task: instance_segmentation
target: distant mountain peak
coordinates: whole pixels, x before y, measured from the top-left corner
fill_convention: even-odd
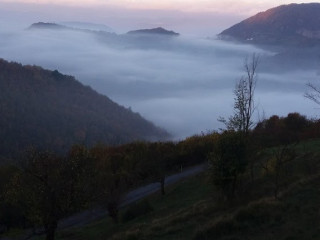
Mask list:
[[[223,31],[218,35],[223,39],[234,39],[243,42],[250,42],[258,44],[275,44],[298,45],[312,45],[320,43],[320,3],[307,3],[303,4],[296,4],[282,5],[257,14]]]
[[[126,34],[156,34],[160,35],[175,36],[179,36],[180,34],[173,31],[167,30],[161,27],[156,27],[158,28],[147,29],[143,29],[130,31]]]

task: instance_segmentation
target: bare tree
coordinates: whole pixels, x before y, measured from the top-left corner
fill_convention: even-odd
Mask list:
[[[311,100],[317,104],[320,105],[320,87],[315,85],[311,83],[308,83],[307,86],[309,90],[309,91],[304,94],[304,98],[305,97]]]
[[[237,83],[234,92],[235,97],[234,108],[234,114],[227,119],[222,118],[218,119],[225,124],[228,130],[234,130],[242,132],[246,135],[248,134],[249,130],[253,125],[252,117],[255,110],[254,94],[257,82],[257,69],[259,62],[259,55],[253,54],[249,61],[247,57],[245,60],[244,65],[245,76],[241,77]]]

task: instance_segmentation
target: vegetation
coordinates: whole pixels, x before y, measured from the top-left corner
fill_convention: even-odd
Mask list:
[[[65,156],[41,151],[31,151],[18,167],[2,166],[0,170],[8,174],[2,176],[0,205],[8,211],[1,213],[1,226],[6,231],[13,227],[27,228],[43,226],[47,234],[47,239],[53,239],[57,224],[60,219],[80,210],[97,205],[104,205],[113,221],[105,220],[91,226],[106,238],[113,236],[114,239],[174,239],[178,237],[185,239],[207,239],[212,232],[223,240],[224,232],[229,230],[241,239],[239,231],[245,236],[251,232],[243,229],[243,214],[253,214],[252,218],[257,220],[247,220],[248,228],[252,224],[265,224],[265,220],[259,220],[263,214],[270,214],[266,218],[278,219],[278,214],[272,215],[273,210],[286,214],[282,208],[287,191],[295,199],[295,186],[301,182],[308,183],[319,174],[319,140],[305,140],[315,137],[313,129],[317,128],[318,122],[295,113],[282,118],[274,116],[265,120],[249,133],[250,141],[244,143],[242,134],[231,131],[192,137],[179,143],[157,143],[137,142],[115,147],[98,145],[90,149],[80,146],[74,146]],[[159,177],[178,171],[183,167],[205,162],[209,159],[210,170],[201,177],[188,181],[182,187],[181,193],[179,184],[168,188],[165,195],[158,198],[159,194],[122,210],[120,207],[123,197],[128,190],[150,182],[158,181]],[[81,239],[78,234],[93,238],[83,231],[91,231],[89,226],[81,230],[69,230],[58,234],[61,238],[72,239]],[[247,147],[253,142],[261,147],[255,153],[253,168],[249,168],[249,161]],[[281,134],[266,134],[276,130]],[[291,137],[281,138],[284,133]],[[150,227],[142,222],[151,222]],[[296,130],[292,130],[292,126],[299,126]],[[314,207],[315,202],[311,200],[310,204]],[[207,148],[207,158],[203,156]],[[255,178],[251,179],[251,170]],[[270,206],[270,213],[265,208]]]
[[[74,147],[70,152],[67,158],[62,158],[50,153],[46,152],[31,151],[24,162],[22,167],[14,176],[6,192],[7,200],[22,210],[25,217],[32,223],[36,225],[43,225],[48,240],[53,240],[58,221],[63,217],[82,209],[89,202],[90,194],[90,174],[87,174],[90,170],[92,162],[91,162],[86,149],[82,147]]]
[[[115,223],[119,223],[119,209],[124,196],[128,190],[147,183],[157,181],[161,182],[163,196],[165,192],[164,180],[167,175],[188,166],[205,162],[206,158],[201,154],[196,158],[185,162],[181,159],[188,157],[182,149],[188,146],[193,158],[198,147],[188,143],[175,144],[171,142],[157,142],[153,143],[143,142],[135,142],[129,144],[111,147],[106,145],[97,145],[89,150],[83,146],[74,145],[66,155],[56,154],[46,151],[33,150],[26,153],[25,156],[13,170],[3,177],[1,188],[1,200],[0,205],[9,209],[0,219],[0,224],[6,231],[13,227],[32,228],[36,229],[43,228],[49,240],[53,240],[59,220],[81,210],[98,205],[105,208]],[[123,218],[129,219],[140,214],[133,210]],[[7,171],[10,166],[3,165],[0,170]],[[146,206],[146,208],[140,207],[140,211],[149,211],[150,207]],[[205,137],[193,137],[206,140],[211,138]],[[18,221],[8,221],[16,217]]]
[[[213,151],[209,156],[211,167],[213,183],[217,188],[218,190],[222,191],[226,198],[230,201],[234,197],[239,177],[246,169],[247,164],[246,149],[246,144],[243,138],[239,133],[231,132],[224,132],[214,146]]]
[[[273,157],[271,148],[267,148],[257,161],[259,166],[255,170],[256,177],[254,185],[244,179],[238,189],[236,199],[232,202],[225,202],[214,189],[211,180],[210,173],[203,173],[194,177],[187,179],[168,188],[165,196],[161,196],[157,193],[140,202],[131,205],[124,209],[120,210],[120,214],[124,216],[138,208],[140,212],[129,220],[123,217],[117,225],[112,224],[111,219],[107,218],[84,227],[65,230],[58,233],[58,239],[162,239],[272,239],[316,239],[320,237],[319,215],[320,199],[319,185],[320,163],[319,159],[320,153],[320,139],[301,142],[294,147],[297,153],[294,159],[286,165],[288,173],[280,179],[283,187],[279,193],[279,198],[273,198],[273,168],[266,172],[262,166]],[[152,210],[144,211],[146,205],[152,206]]]

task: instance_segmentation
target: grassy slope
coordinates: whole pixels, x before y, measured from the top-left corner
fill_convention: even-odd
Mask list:
[[[209,178],[204,174],[187,179],[168,188],[166,196],[162,197],[157,193],[147,199],[154,210],[146,214],[129,221],[116,225],[108,218],[79,229],[71,229],[58,233],[59,239],[151,239],[226,239],[230,240],[251,239],[256,240],[279,239],[287,240],[300,239],[320,239],[320,166],[319,162],[320,156],[320,141],[309,141],[300,144],[294,148],[298,155],[288,168],[292,174],[284,177],[286,184],[282,189],[279,200],[275,200],[269,190],[272,186],[272,174],[262,174],[257,186],[252,187],[250,193],[231,205],[222,202],[209,182]],[[135,208],[138,204],[127,207]],[[121,215],[127,210],[123,209]]]

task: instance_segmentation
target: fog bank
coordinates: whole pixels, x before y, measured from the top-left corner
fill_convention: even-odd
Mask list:
[[[316,69],[304,69],[297,66],[290,70],[273,72],[269,67],[267,72],[264,63],[276,53],[259,49],[252,46],[228,43],[217,40],[186,37],[138,36],[119,35],[105,33],[59,30],[26,30],[27,26],[21,29],[13,28],[6,28],[0,24],[0,57],[7,60],[20,62],[24,64],[38,65],[51,70],[56,69],[65,74],[73,75],[80,81],[122,105],[129,107],[157,125],[166,129],[174,135],[175,139],[218,129],[222,125],[216,120],[220,116],[228,117],[233,112],[233,89],[237,80],[244,74],[243,67],[244,59],[254,53],[260,53],[261,61],[258,71],[259,78],[256,93],[256,100],[260,116],[263,111],[267,117],[274,114],[285,115],[290,112],[296,111],[309,116],[317,116],[317,111],[314,104],[304,99],[303,95],[306,89],[305,83],[319,78]]]

